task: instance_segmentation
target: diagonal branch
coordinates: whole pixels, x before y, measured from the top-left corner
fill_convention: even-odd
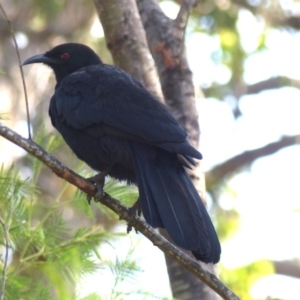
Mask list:
[[[190,12],[193,6],[196,4],[197,0],[183,0],[179,11],[177,16],[175,20],[175,22],[177,25],[181,30],[185,30],[189,15]]]
[[[195,260],[191,258],[173,245],[160,235],[149,225],[141,218],[132,214],[130,210],[108,194],[104,193],[103,197],[99,201],[119,215],[122,220],[125,220],[131,224],[136,230],[140,232],[150,240],[160,249],[192,273],[210,287],[224,299],[232,300],[236,300],[240,299],[214,275],[206,270]],[[24,138],[12,130],[0,123],[0,135],[22,148],[41,161],[53,171],[57,176],[62,178],[74,185],[90,196],[94,196],[96,193],[96,187],[91,183],[68,168],[38,145],[31,140]]]
[[[253,84],[247,85],[244,83],[238,83],[233,86],[233,88],[228,88],[228,85],[218,85],[216,84],[210,87],[206,88],[201,88],[206,98],[211,97],[216,97],[221,99],[228,95],[233,95],[238,98],[244,95],[250,95],[257,94],[264,91],[268,90],[277,89],[284,87],[292,87],[298,89],[300,88],[300,80],[293,79],[285,76],[278,76],[274,77],[271,77],[267,79]]]
[[[293,136],[284,136],[278,141],[269,144],[260,148],[244,152],[232,158],[227,160],[223,163],[216,166],[212,169],[206,173],[206,183],[209,190],[211,190],[222,180],[227,176],[229,176],[235,173],[244,167],[249,165],[259,158],[270,155],[275,153],[283,148],[295,145],[300,143],[300,135]]]

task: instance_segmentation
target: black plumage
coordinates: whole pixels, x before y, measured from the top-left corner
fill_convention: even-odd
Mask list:
[[[94,169],[99,171],[108,170],[108,174],[114,178],[138,185],[143,214],[147,222],[154,227],[165,228],[174,242],[179,246],[187,250],[191,250],[196,258],[207,263],[217,263],[220,258],[221,248],[215,230],[206,210],[194,186],[185,171],[183,165],[193,164],[193,158],[202,159],[201,154],[188,143],[186,133],[162,103],[153,96],[142,84],[129,74],[114,66],[103,64],[95,52],[85,45],[70,43],[57,46],[44,54],[34,56],[26,60],[23,64],[43,63],[51,67],[55,74],[57,82],[54,94],[50,102],[49,114],[53,125],[60,133],[78,158],[84,161]]]

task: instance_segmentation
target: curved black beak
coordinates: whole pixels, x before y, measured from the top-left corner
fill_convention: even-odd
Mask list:
[[[58,60],[45,56],[45,54],[39,54],[34,56],[33,56],[24,61],[22,65],[26,65],[36,63],[54,64],[60,64],[61,62],[62,61]]]

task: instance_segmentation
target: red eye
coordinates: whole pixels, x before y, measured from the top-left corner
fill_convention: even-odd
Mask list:
[[[70,58],[70,54],[68,53],[63,53],[61,56],[62,59],[66,60]]]

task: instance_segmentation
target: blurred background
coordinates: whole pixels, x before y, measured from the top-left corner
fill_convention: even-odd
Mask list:
[[[204,156],[202,167],[206,174],[208,207],[222,242],[222,255],[218,273],[221,279],[243,299],[300,299],[300,293],[300,94],[299,90],[300,82],[300,1],[208,0],[200,3],[190,15],[185,39],[189,63],[193,73],[201,133],[200,150]],[[162,299],[172,297],[162,253],[135,231],[126,236],[126,226],[100,205],[86,203],[85,196],[66,184],[16,146],[0,137],[1,193],[0,216],[16,225],[12,238],[13,249],[10,253],[9,279],[7,283],[7,299],[16,299],[17,291],[27,299],[71,299],[69,292],[76,299]],[[54,1],[34,0],[10,1],[6,0],[1,2],[14,27],[22,61],[64,42],[79,42],[91,46],[100,56],[105,63],[113,63],[106,45],[104,33],[92,1],[74,0]],[[33,138],[69,167],[84,176],[93,175],[92,171],[77,160],[52,127],[48,115],[48,106],[55,84],[51,70],[40,64],[24,68],[28,92]],[[25,104],[19,67],[9,27],[4,17],[0,13],[0,116],[2,123],[24,136],[28,136]],[[110,180],[105,188],[108,193],[130,205],[138,195],[134,187],[127,188]],[[161,7],[169,18],[176,18],[181,1],[160,1]],[[26,286],[37,286],[36,296],[27,296]],[[83,255],[79,262],[75,252]],[[64,255],[58,249],[68,249]],[[10,202],[16,198],[15,207]],[[15,213],[6,213],[13,208]],[[18,279],[18,288],[13,283]],[[75,267],[70,271],[68,264]],[[15,186],[12,190],[7,185]]]

